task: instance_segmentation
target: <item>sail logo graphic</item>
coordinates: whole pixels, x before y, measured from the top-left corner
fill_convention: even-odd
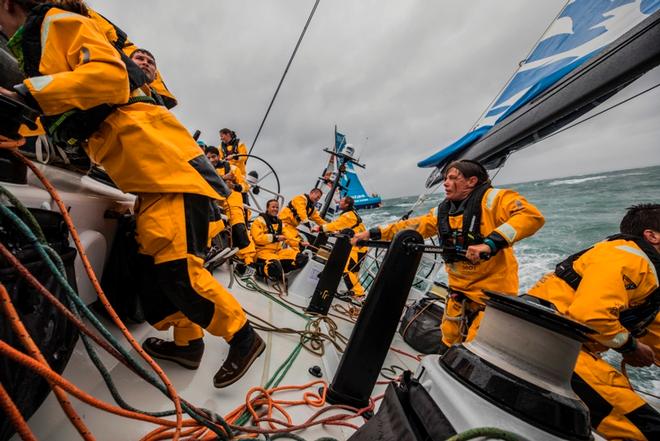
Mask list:
[[[660,10],[660,0],[574,0],[566,5],[499,95],[476,123],[472,130],[456,141],[428,158],[419,162],[417,166],[426,167],[439,165],[447,158],[477,142],[495,125],[541,94],[565,76],[589,60],[600,52],[608,45],[623,35],[652,14]]]
[[[575,0],[567,5],[551,26],[491,107],[480,120],[476,127],[493,125],[504,118],[602,50],[606,45],[618,38],[645,18],[660,8],[660,0]]]

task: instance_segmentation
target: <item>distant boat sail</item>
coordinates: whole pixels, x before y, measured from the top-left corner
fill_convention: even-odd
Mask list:
[[[576,0],[569,1],[500,94],[483,114],[471,131],[453,143],[418,163],[419,167],[443,167],[451,160],[460,158],[481,160],[491,168],[501,165],[509,153],[524,147],[553,132],[582,115],[611,96],[660,63],[660,0]],[[427,185],[434,183],[432,174]]]
[[[340,193],[342,197],[349,196],[355,200],[355,209],[367,209],[379,207],[381,204],[381,197],[373,194],[368,194],[360,180],[352,163],[346,164],[346,172],[342,177],[340,182],[341,188]],[[349,156],[353,156],[354,152],[351,146],[347,143],[346,136],[335,129],[335,151],[338,153],[344,153]]]

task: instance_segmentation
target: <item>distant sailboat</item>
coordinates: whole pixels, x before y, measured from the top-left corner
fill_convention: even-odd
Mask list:
[[[380,207],[382,203],[381,197],[376,194],[371,194],[367,192],[359,178],[355,169],[352,163],[346,164],[346,171],[340,181],[341,187],[340,191],[341,197],[350,196],[355,200],[355,209],[368,209]],[[346,136],[338,132],[335,126],[335,151],[338,153],[343,153],[349,156],[353,156],[355,152],[353,147],[346,142]]]

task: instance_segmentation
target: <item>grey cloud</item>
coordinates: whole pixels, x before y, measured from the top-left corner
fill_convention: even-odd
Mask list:
[[[563,5],[563,0],[533,2],[522,0],[453,2],[447,1],[324,0],[319,7],[254,151],[271,162],[280,175],[286,197],[311,187],[328,158],[320,149],[332,146],[332,131],[335,123],[354,145],[368,167],[363,176],[369,190],[387,197],[420,193],[430,170],[416,168],[416,163],[464,134],[493,99]],[[181,101],[174,112],[191,131],[200,128],[207,143],[217,144],[217,129],[227,126],[236,130],[249,147],[313,3],[309,0],[241,1],[196,0],[185,2],[171,0],[111,1],[90,0],[90,4],[120,25],[134,41],[154,52],[167,83]],[[503,183],[601,170],[660,163],[657,90],[577,128],[514,155],[497,177]],[[642,81],[652,85],[660,81],[658,69]],[[627,143],[626,154],[620,155],[621,143]]]

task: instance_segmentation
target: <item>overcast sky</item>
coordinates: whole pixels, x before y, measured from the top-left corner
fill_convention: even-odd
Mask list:
[[[416,168],[416,163],[465,134],[489,104],[564,5],[564,0],[437,1],[389,0],[322,0],[253,152],[267,159],[277,169],[286,198],[311,188],[328,158],[320,149],[332,146],[334,124],[348,137],[368,169],[360,175],[368,190],[389,197],[420,194],[430,170]],[[250,147],[276,86],[313,5],[314,0],[188,0],[88,0],[89,4],[121,27],[137,45],[153,51],[167,85],[180,101],[173,113],[192,131],[200,128],[204,142],[217,146],[219,128],[230,127]],[[495,180],[499,184],[660,164],[660,87],[593,120],[513,155]],[[627,90],[612,99],[612,103],[660,81],[658,67]]]

